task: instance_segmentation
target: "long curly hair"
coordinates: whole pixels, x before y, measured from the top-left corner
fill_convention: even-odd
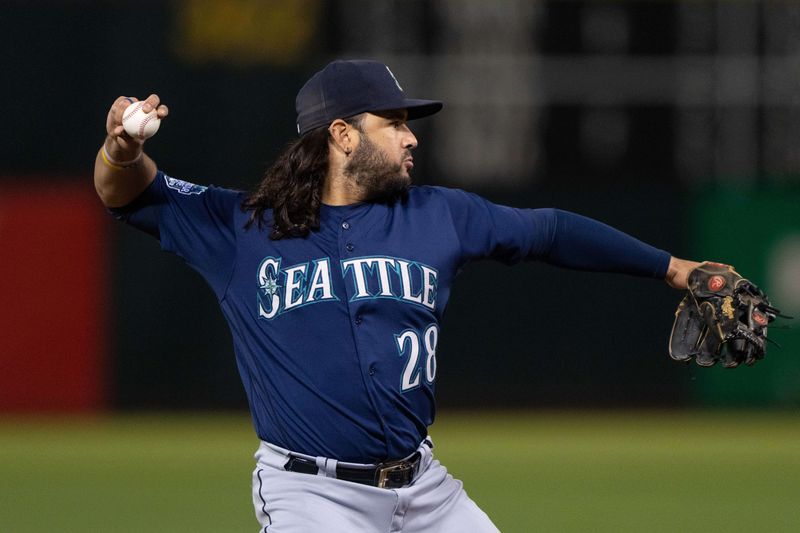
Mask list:
[[[251,212],[246,227],[248,229],[255,225],[261,230],[265,224],[265,210],[271,209],[273,214],[272,227],[269,237],[273,240],[296,237],[304,237],[320,227],[319,218],[322,188],[329,168],[330,138],[328,127],[319,127],[290,142],[284,150],[266,171],[262,180],[250,193],[242,203],[242,210]],[[361,131],[363,115],[357,115],[344,120],[350,125]]]

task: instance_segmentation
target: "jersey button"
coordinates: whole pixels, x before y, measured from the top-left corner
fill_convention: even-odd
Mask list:
[[[346,249],[348,252],[352,252],[354,249],[354,245],[351,243],[347,243],[346,245]]]
[[[345,222],[342,222],[342,228],[345,230],[349,230],[350,226],[350,225],[347,221],[343,221]]]
[[[356,325],[360,325],[362,322],[362,318],[359,314],[358,316],[356,316],[354,321]]]
[[[370,376],[374,375],[376,372],[374,365],[371,365],[369,368],[368,372]]]

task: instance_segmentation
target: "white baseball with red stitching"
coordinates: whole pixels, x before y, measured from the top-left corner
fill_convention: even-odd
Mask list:
[[[146,139],[154,135],[158,130],[160,126],[160,120],[157,116],[156,110],[151,110],[148,114],[142,111],[144,101],[139,101],[133,103],[125,109],[122,120],[122,124],[125,130],[131,137],[142,140]]]

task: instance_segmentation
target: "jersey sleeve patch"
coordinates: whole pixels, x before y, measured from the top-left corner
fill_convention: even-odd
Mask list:
[[[165,181],[168,188],[175,190],[182,195],[202,194],[207,190],[207,186],[198,185],[182,180],[177,179],[164,175]]]

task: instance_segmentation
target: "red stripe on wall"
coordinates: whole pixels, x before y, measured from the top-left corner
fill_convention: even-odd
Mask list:
[[[53,184],[38,180],[33,183],[0,184],[0,352],[0,411],[83,411],[101,409],[106,403],[106,354],[109,278],[107,274],[107,235],[110,221],[94,192],[90,178],[83,178],[72,183]]]

